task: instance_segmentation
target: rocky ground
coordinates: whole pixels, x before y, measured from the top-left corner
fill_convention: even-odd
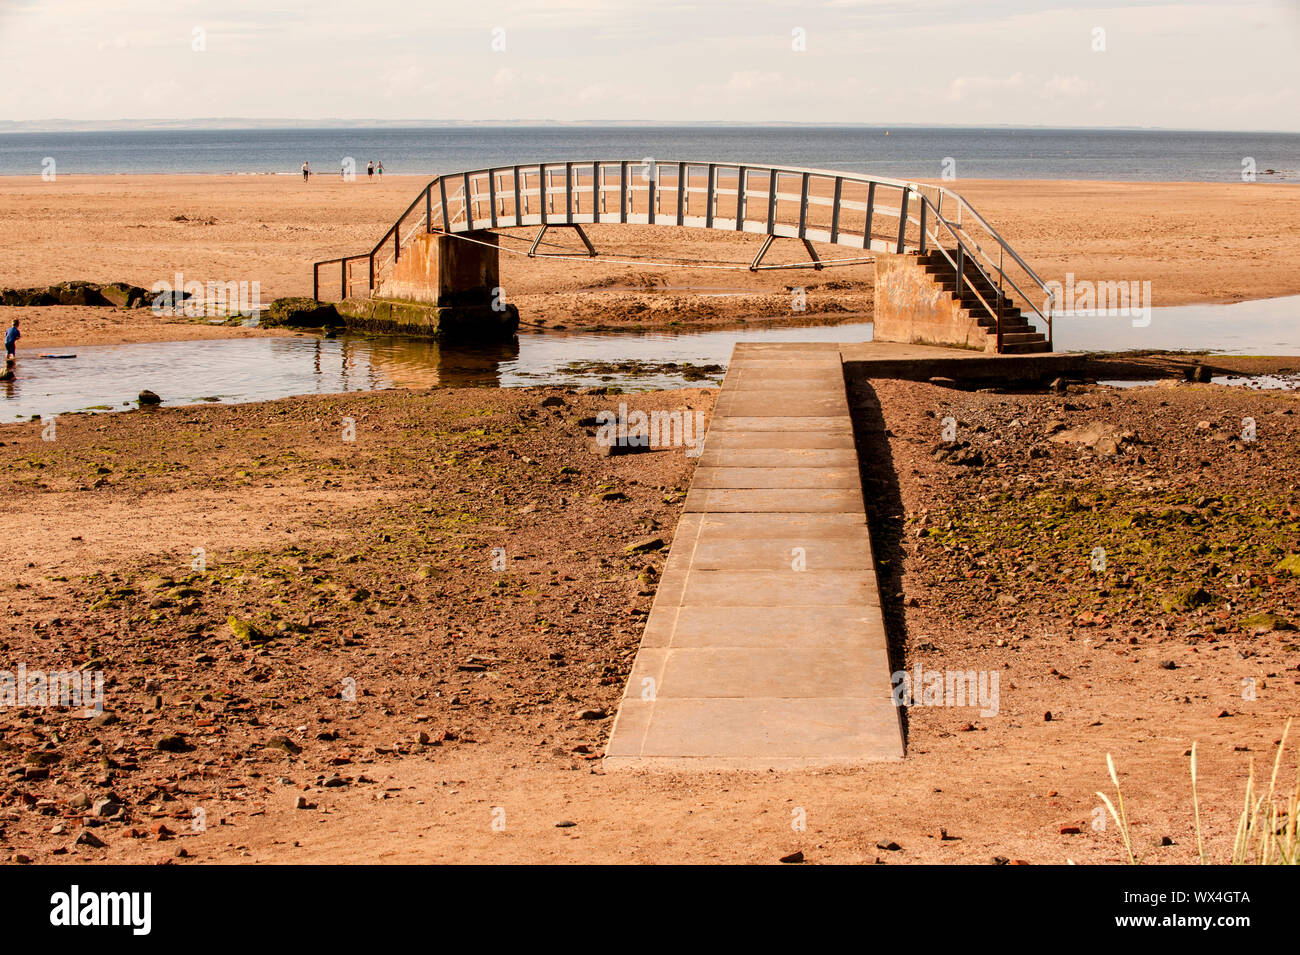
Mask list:
[[[500,734],[547,735],[563,753],[591,759],[622,687],[689,473],[682,450],[601,458],[579,422],[612,405],[612,396],[481,390],[293,400],[262,405],[59,418],[57,441],[43,442],[38,426],[4,428],[1,483],[24,504],[7,515],[3,655],[34,670],[103,670],[107,685],[103,715],[35,708],[0,711],[0,745],[6,772],[0,840],[31,857],[83,856],[99,842],[149,841],[192,828],[194,806],[207,804],[213,822],[245,816],[281,794],[374,784],[375,764],[425,758]],[[710,407],[710,394],[691,391],[625,398],[634,407]],[[227,513],[214,524],[199,516],[212,508]]]
[[[1114,827],[1096,828],[1107,753],[1115,755],[1142,860],[1187,862],[1196,858],[1185,753],[1198,740],[1206,847],[1221,860],[1231,840],[1251,759],[1261,772],[1300,696],[1300,488],[1300,395],[1187,384],[1129,389],[1074,385],[1068,393],[968,391],[921,382],[850,382],[882,589],[898,667],[1000,672],[1000,702],[995,716],[968,707],[916,706],[907,711],[908,758],[859,770],[792,773],[604,774],[599,758],[690,477],[692,461],[678,450],[605,458],[590,450],[589,417],[624,400],[639,408],[710,408],[713,390],[619,396],[539,390],[470,389],[300,398],[261,404],[60,416],[56,441],[41,441],[41,423],[0,426],[0,493],[6,501],[0,569],[3,666],[105,672],[106,713],[88,718],[65,709],[0,709],[0,846],[13,861],[771,861],[799,849],[810,862],[1115,862],[1125,858]],[[806,811],[807,830],[792,828],[792,811]]]

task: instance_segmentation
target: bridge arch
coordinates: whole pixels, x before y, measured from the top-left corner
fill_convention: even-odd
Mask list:
[[[944,186],[854,173],[755,163],[648,159],[640,160],[572,160],[504,165],[441,175],[431,180],[369,252],[314,263],[313,294],[320,301],[322,289],[338,289],[342,298],[375,295],[412,245],[431,235],[474,241],[486,232],[495,253],[494,229],[513,228],[623,224],[700,228],[767,237],[751,268],[756,268],[768,246],[779,236],[802,240],[815,260],[812,242],[852,249],[864,256],[918,254],[946,269],[957,299],[1000,327],[1008,299],[1014,295],[1028,320],[1043,323],[1050,343],[1053,293],[995,229],[961,195]],[[328,279],[330,266],[338,267],[338,285]]]

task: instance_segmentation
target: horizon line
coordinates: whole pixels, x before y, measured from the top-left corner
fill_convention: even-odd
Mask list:
[[[399,129],[450,128],[544,128],[549,126],[586,127],[680,128],[684,127],[771,128],[951,129],[1081,130],[1298,135],[1300,129],[1237,129],[1135,125],[1060,125],[1013,123],[958,123],[819,121],[770,120],[748,122],[721,120],[581,119],[577,120],[536,119],[454,120],[392,119],[324,117],[305,119],[282,117],[262,119],[251,117],[125,118],[107,120],[54,118],[34,120],[0,120],[0,133],[39,133],[111,131],[203,130],[380,128]]]

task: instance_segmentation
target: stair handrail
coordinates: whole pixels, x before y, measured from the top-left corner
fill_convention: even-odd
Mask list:
[[[957,281],[956,298],[960,301],[962,294],[962,282],[966,283],[971,291],[997,324],[999,343],[999,350],[1001,345],[1001,307],[995,310],[987,301],[976,286],[966,278],[963,259],[971,255],[949,222],[936,214],[936,221],[943,225],[952,235],[957,247],[954,251],[958,257],[955,261],[948,251],[939,240],[937,233],[928,233],[934,241],[933,246],[953,268]],[[977,260],[970,259],[990,283],[994,284]]]
[[[1052,341],[1054,309],[1056,294],[973,205],[960,194],[945,187],[936,187],[945,195],[951,198],[957,205],[957,219],[955,224],[951,218],[944,216],[935,208],[935,216],[944,219],[945,223],[965,236],[1003,280],[1010,284],[1020,296],[1021,300],[1046,324],[1048,344]],[[1046,314],[1018,284],[1001,263],[995,263],[979,242],[965,227],[961,217],[964,209],[989,235],[998,244],[999,254],[1008,255],[1042,291]]]

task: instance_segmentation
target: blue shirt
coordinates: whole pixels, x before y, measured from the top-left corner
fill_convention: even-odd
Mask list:
[[[5,343],[6,347],[12,347],[21,334],[18,328],[14,327],[10,327],[7,332],[5,338]]]

